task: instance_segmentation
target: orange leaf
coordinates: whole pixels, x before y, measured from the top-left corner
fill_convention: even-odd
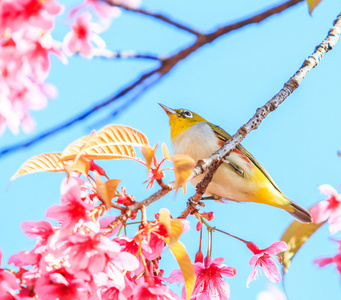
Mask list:
[[[82,174],[87,177],[89,172],[90,166],[90,161],[85,158],[82,157],[76,161],[70,161],[66,162],[65,167],[65,169],[69,176],[70,172],[76,172]]]
[[[58,172],[65,171],[64,166],[64,164],[60,161],[61,153],[47,153],[49,154],[44,154],[36,156],[33,157],[27,160],[11,178],[11,181],[18,177],[22,175],[29,174],[37,172],[45,171],[50,172]]]
[[[176,193],[180,187],[184,185],[192,173],[192,169],[195,167],[195,163],[194,159],[187,155],[176,155],[172,157],[173,165],[174,163],[175,183]]]
[[[62,153],[62,160],[72,159],[71,158],[83,156],[89,159],[120,159],[124,158],[129,159],[136,159],[135,151],[133,146],[141,146],[148,145],[148,140],[144,134],[136,130],[126,126],[115,125],[111,125],[102,129],[94,134],[80,139],[70,144]]]
[[[168,149],[166,145],[166,144],[163,143],[162,146],[162,150],[164,158],[169,159],[167,160],[171,160],[172,159]]]
[[[288,250],[280,254],[283,256],[282,262],[283,266],[283,278],[293,258],[301,247],[310,237],[317,230],[327,221],[322,222],[318,224],[314,223],[304,224],[306,223],[301,223],[295,220],[291,223],[282,236],[281,240],[286,242],[288,246]],[[308,210],[310,211],[312,207]]]
[[[171,247],[170,245],[170,249],[175,257],[179,265],[184,278],[185,284],[186,295],[186,299],[189,300],[193,291],[195,283],[195,276],[194,267],[190,260],[185,247],[180,241],[176,241]]]
[[[145,145],[141,147],[141,151],[144,157],[148,168],[148,173],[150,170],[153,159],[155,155],[156,147],[157,149],[158,143],[154,148],[154,149],[149,146],[150,145]]]
[[[87,143],[91,136],[85,136],[73,142],[64,149],[61,155],[61,160],[65,160],[74,159],[80,151],[82,149],[86,146]]]
[[[100,197],[100,198],[108,209],[111,207],[112,203],[111,201],[114,196],[118,185],[121,181],[122,180],[115,179],[109,180],[105,182],[104,183],[97,171],[94,171],[96,184],[97,188],[97,192]]]

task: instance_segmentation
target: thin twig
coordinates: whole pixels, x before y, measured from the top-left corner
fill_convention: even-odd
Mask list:
[[[131,50],[117,51],[113,51],[106,49],[102,49],[96,48],[91,51],[91,55],[94,57],[104,58],[107,59],[111,59],[115,58],[116,59],[120,58],[125,59],[140,59],[153,60],[162,61],[166,58],[155,56],[156,55],[137,53],[138,52]]]
[[[115,6],[125,10],[128,11],[148,16],[162,21],[184,31],[186,31],[197,36],[199,36],[203,35],[203,34],[191,28],[173,20],[160,13],[156,13],[151,11],[144,10],[146,9],[136,8],[130,7],[126,5],[122,4],[116,4],[111,0],[104,0],[104,1],[113,6]]]
[[[142,75],[134,82],[121,90],[111,98],[99,103],[76,116],[67,121],[52,128],[26,141],[22,142],[0,149],[0,158],[10,153],[30,146],[38,142],[79,122],[84,120],[97,111],[118,100],[129,93],[138,90],[140,86],[142,86],[148,83],[148,87],[150,87],[160,80],[163,76],[173,69],[174,66],[201,47],[230,32],[241,28],[247,25],[260,22],[273,15],[280,13],[290,7],[293,6],[304,0],[289,0],[289,1],[239,22],[219,28],[210,34],[198,37],[195,43],[184,49],[178,52],[172,56],[162,61],[160,66]],[[119,107],[112,113],[114,114],[125,109],[135,102],[138,97],[134,96]],[[141,96],[146,89],[141,89],[139,96]]]
[[[115,228],[121,224],[126,222],[126,220],[136,212],[139,210],[144,208],[163,197],[172,190],[174,189],[174,183],[171,183],[167,185],[165,184],[163,188],[156,192],[152,195],[144,200],[140,202],[137,202],[128,207],[125,211],[122,211],[121,215],[114,220],[110,225],[108,225],[104,233],[104,234],[108,234],[112,232]]]
[[[193,171],[193,177],[198,175],[207,170],[209,170],[203,179],[197,186],[196,192],[192,199],[191,204],[187,206],[185,210],[180,216],[180,218],[186,218],[192,212],[196,210],[195,206],[198,204],[205,192],[208,185],[211,181],[215,172],[222,163],[222,159],[226,156],[253,130],[257,129],[261,122],[269,113],[273,111],[292,93],[295,91],[305,76],[312,68],[316,67],[323,56],[334,47],[340,36],[341,32],[341,12],[334,22],[334,26],[330,29],[327,36],[320,45],[316,46],[314,53],[308,57],[298,71],[285,83],[283,88],[270,100],[262,107],[258,108],[254,116],[245,124],[217,151],[207,159],[201,161]]]

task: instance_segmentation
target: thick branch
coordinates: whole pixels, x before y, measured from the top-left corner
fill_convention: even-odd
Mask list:
[[[322,57],[330,50],[331,50],[338,40],[341,33],[341,12],[334,22],[334,26],[330,29],[327,36],[320,45],[316,47],[314,53],[307,58],[299,70],[285,83],[283,88],[270,100],[262,107],[258,108],[254,116],[245,124],[217,151],[207,159],[201,161],[193,171],[193,177],[205,172],[208,168],[208,172],[204,177],[202,181],[198,184],[196,192],[191,203],[180,216],[180,218],[187,218],[188,215],[195,210],[195,206],[198,204],[205,192],[209,183],[210,183],[215,172],[222,163],[222,159],[230,153],[252,130],[257,129],[261,122],[269,113],[273,111],[295,90],[296,90],[302,80],[309,71],[316,66],[317,66]]]
[[[42,140],[47,137],[65,129],[87,118],[95,112],[118,100],[129,93],[135,91],[139,91],[130,100],[126,102],[113,112],[114,115],[126,108],[133,103],[146,90],[146,86],[150,87],[160,80],[163,76],[173,69],[175,65],[203,46],[230,32],[241,28],[247,25],[260,22],[273,15],[281,12],[290,7],[304,0],[290,0],[282,4],[239,22],[218,28],[217,30],[208,35],[199,36],[195,43],[170,57],[163,60],[160,66],[153,70],[144,74],[136,81],[124,88],[111,98],[92,107],[75,117],[46,131],[27,141],[23,142],[0,149],[0,157],[20,149],[28,147]]]

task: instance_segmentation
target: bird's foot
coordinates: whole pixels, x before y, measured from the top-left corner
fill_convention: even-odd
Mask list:
[[[188,200],[187,204],[192,206],[192,207],[196,208],[197,205],[201,207],[205,207],[205,204],[203,202],[199,201],[200,202],[195,202],[193,199],[193,197],[190,197]]]

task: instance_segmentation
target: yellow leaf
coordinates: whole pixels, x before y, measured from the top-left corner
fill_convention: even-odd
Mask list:
[[[309,10],[310,15],[314,9],[321,1],[322,0],[306,0],[306,1],[308,4]]]
[[[170,221],[171,227],[171,238],[169,244],[170,247],[179,239],[183,231],[183,224],[181,220],[177,219],[174,219]]]
[[[144,134],[136,130],[126,126],[115,125],[111,125],[104,128],[92,135],[79,139],[72,143],[63,151],[61,160],[65,160],[82,156],[91,159],[120,159],[124,158],[129,159],[136,159],[135,151],[133,147],[136,146],[143,146],[148,145],[148,140]]]
[[[186,296],[186,300],[189,300],[193,291],[195,283],[195,276],[194,267],[190,260],[185,247],[180,241],[176,241],[171,247],[170,245],[170,249],[175,257],[179,265],[184,278],[185,284]]]
[[[164,158],[169,159],[167,160],[171,160],[171,156],[167,147],[166,144],[163,143],[162,146],[162,150]]]
[[[192,173],[192,169],[195,167],[195,163],[194,159],[187,155],[176,155],[172,157],[173,165],[174,163],[175,183],[176,193],[181,186],[184,185]]]
[[[50,172],[58,172],[65,171],[64,168],[64,164],[60,161],[61,153],[47,153],[49,154],[44,154],[36,156],[33,157],[27,160],[11,178],[11,181],[18,177],[22,175],[29,174],[37,172],[45,171]]]
[[[65,166],[65,170],[68,174],[69,176],[70,172],[76,172],[82,174],[87,177],[89,172],[90,166],[90,161],[85,158],[81,157],[81,158],[75,161],[70,161],[66,162]]]
[[[95,180],[97,188],[97,192],[100,197],[100,198],[108,209],[111,207],[112,203],[111,201],[114,196],[118,185],[121,181],[122,180],[115,179],[109,180],[105,182],[104,183],[97,171],[94,171],[95,176]]]
[[[155,155],[156,147],[157,149],[158,143],[154,148],[154,149],[149,146],[150,145],[145,145],[141,147],[141,151],[145,159],[148,169],[148,173],[149,173],[153,159]]]
[[[291,261],[301,247],[317,229],[319,229],[326,221],[322,222],[318,224],[314,223],[304,224],[306,223],[301,223],[295,220],[291,223],[282,236],[281,240],[286,242],[288,246],[288,250],[280,254],[283,256],[282,265],[283,263],[283,277],[285,273],[286,273]],[[309,211],[312,209],[310,207]]]

